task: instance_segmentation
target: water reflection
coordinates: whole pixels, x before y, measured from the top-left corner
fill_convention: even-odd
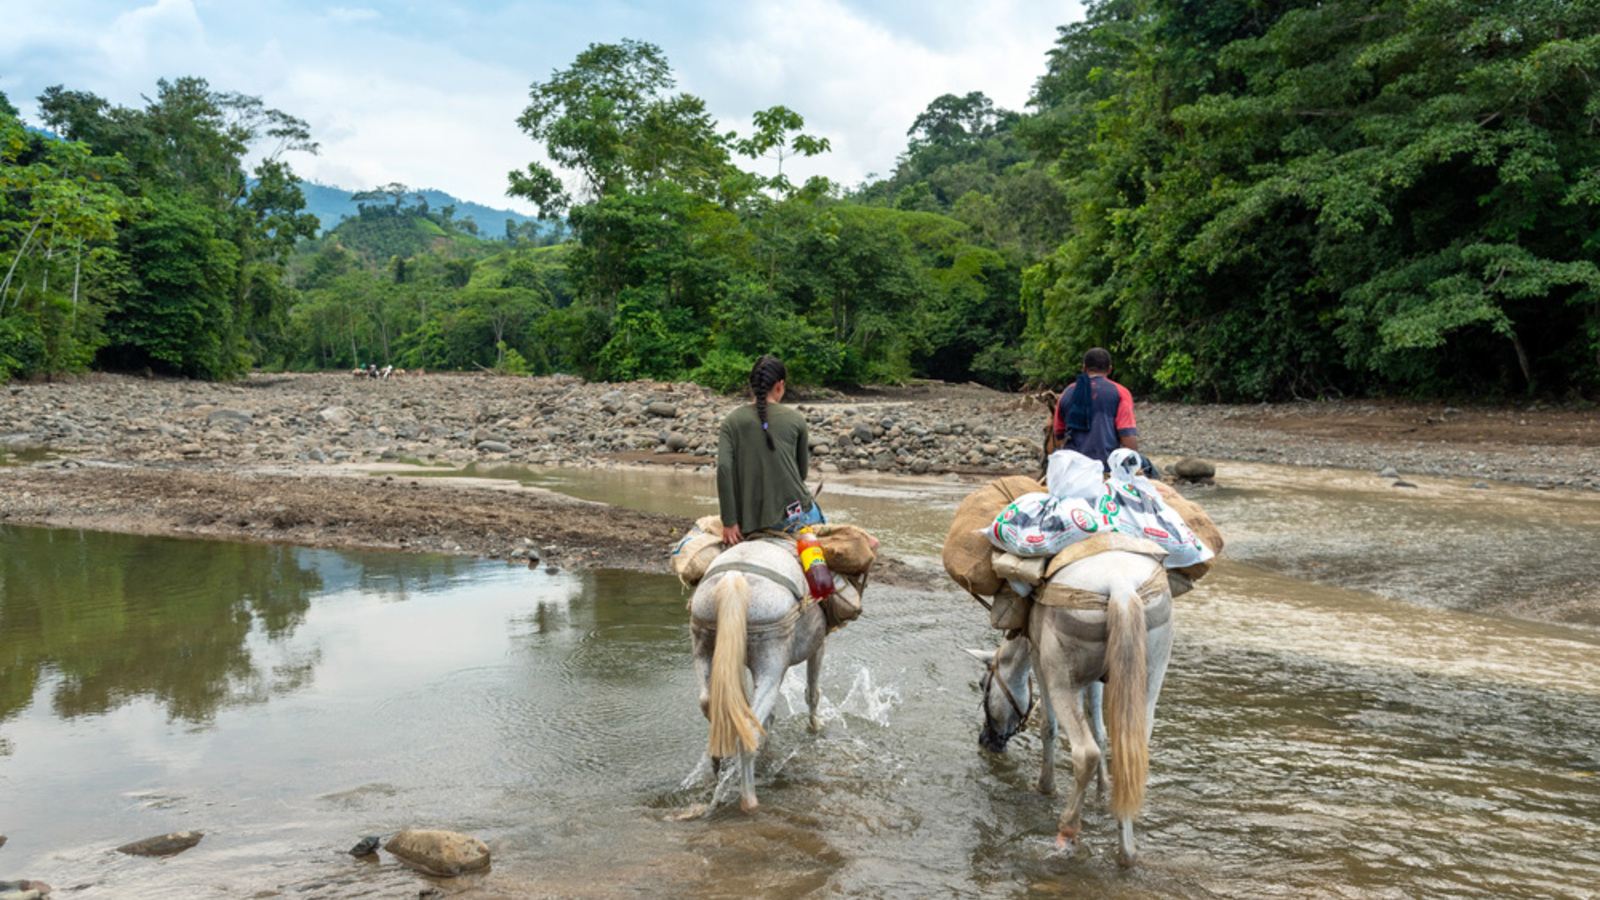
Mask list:
[[[103,713],[138,697],[162,704],[171,718],[199,723],[211,720],[221,705],[255,701],[303,682],[316,660],[303,658],[268,673],[255,666],[245,640],[254,628],[271,637],[292,633],[309,607],[311,595],[324,586],[320,575],[298,563],[294,550],[273,546],[217,543],[196,554],[193,542],[116,535],[0,526],[0,722],[30,703],[42,670],[55,675],[50,704],[64,718]]]
[[[92,532],[0,526],[0,723],[32,704],[44,673],[49,673],[49,702],[56,715],[66,718],[102,714],[139,699],[159,704],[171,719],[197,724],[211,722],[222,707],[252,703],[306,686],[322,656],[318,647],[287,654],[266,652],[271,645],[285,643],[302,624],[315,594],[346,590],[376,592],[391,602],[458,580],[466,567],[461,559],[384,554],[345,555],[261,544],[198,541]]]
[[[14,445],[0,445],[0,466],[9,466],[22,465],[49,460],[56,458],[58,452],[45,447]]]

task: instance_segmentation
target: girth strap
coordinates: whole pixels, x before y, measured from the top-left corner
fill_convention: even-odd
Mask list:
[[[778,572],[771,568],[759,564],[737,560],[728,560],[724,557],[718,557],[708,568],[702,579],[704,581],[714,575],[732,571],[760,576],[786,587],[798,602],[803,604],[807,596],[796,584],[792,577]]]

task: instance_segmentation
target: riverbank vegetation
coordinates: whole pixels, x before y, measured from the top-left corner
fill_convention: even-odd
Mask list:
[[[396,184],[365,192],[359,212],[319,238],[285,155],[316,150],[304,122],[191,77],[164,83],[144,110],[118,109],[91,95],[52,87],[39,103],[50,135],[25,129],[8,103],[0,113],[0,378],[101,366],[227,379],[253,366],[319,370],[363,365],[692,380],[735,389],[758,353],[778,352],[800,382],[838,384],[930,378],[1012,387],[1062,384],[1088,345],[1112,349],[1119,379],[1138,390],[1175,398],[1227,401],[1349,395],[1595,398],[1600,372],[1600,187],[1599,0],[1518,0],[1488,5],[1448,0],[1098,0],[1059,34],[1024,111],[1001,110],[980,92],[931,98],[890,175],[853,186],[790,179],[785,162],[831,152],[798,112],[778,104],[754,114],[752,134],[723,133],[700,99],[678,91],[665,53],[641,40],[594,45],[532,87],[518,124],[545,158],[509,174],[508,193],[536,205],[551,227],[485,227]]]

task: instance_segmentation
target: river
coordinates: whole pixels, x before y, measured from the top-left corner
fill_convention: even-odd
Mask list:
[[[448,897],[632,897],[1595,898],[1600,886],[1600,629],[1507,616],[1596,580],[1600,503],[1588,495],[1421,479],[1406,489],[1368,474],[1224,464],[1220,487],[1190,492],[1222,526],[1229,545],[1216,570],[1176,604],[1178,639],[1156,722],[1137,868],[1116,867],[1114,823],[1092,797],[1081,852],[1066,858],[1052,848],[1062,798],[1037,795],[1039,739],[1028,731],[1000,758],[978,750],[977,665],[961,649],[996,645],[980,608],[958,591],[870,587],[864,617],[830,638],[823,677],[825,730],[808,734],[798,670],[790,677],[757,778],[762,810],[747,816],[705,763],[682,589],[673,578],[612,571],[549,572],[498,562],[0,527],[0,834],[0,878],[40,878],[70,897],[398,897],[434,887]],[[870,527],[894,556],[934,569],[951,512],[976,481],[832,475],[820,498],[833,519]],[[714,511],[714,490],[706,474],[634,470],[552,471],[483,471],[622,505],[695,515]],[[364,861],[345,854],[361,837],[409,827],[452,828],[487,840],[495,858],[488,874],[425,879],[385,855]],[[119,855],[115,845],[183,828],[206,832],[199,846],[164,860]]]

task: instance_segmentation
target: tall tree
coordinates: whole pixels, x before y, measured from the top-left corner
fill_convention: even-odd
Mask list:
[[[88,142],[98,154],[118,155],[128,162],[115,181],[125,194],[142,199],[144,209],[119,236],[119,249],[131,265],[105,320],[109,341],[102,358],[111,365],[146,366],[212,379],[240,374],[280,335],[290,294],[278,284],[286,255],[296,238],[315,233],[315,218],[302,214],[304,199],[291,168],[281,157],[286,151],[317,152],[305,123],[248,95],[213,90],[203,78],[158,80],[156,97],[139,110],[114,107],[94,95],[52,86],[39,99],[45,121],[63,135]],[[246,172],[244,158],[255,147],[263,156],[253,172]]]

